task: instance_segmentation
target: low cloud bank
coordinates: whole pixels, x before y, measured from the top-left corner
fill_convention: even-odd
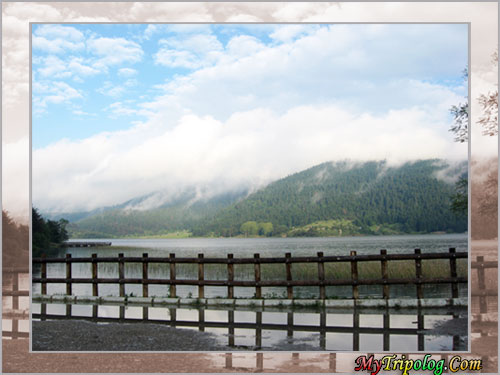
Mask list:
[[[414,109],[391,111],[383,115],[353,114],[336,106],[298,106],[281,115],[264,108],[234,114],[224,123],[209,116],[184,115],[173,127],[157,121],[137,126],[126,131],[104,133],[79,141],[63,140],[33,152],[33,201],[41,210],[72,212],[119,204],[133,198],[159,192],[152,201],[159,206],[184,189],[198,187],[201,197],[246,187],[255,189],[269,182],[329,160],[346,160],[360,161],[385,159],[391,165],[417,159],[438,158],[464,161],[467,157],[467,145],[453,143],[445,130],[449,125],[446,118],[437,118],[422,110]]]

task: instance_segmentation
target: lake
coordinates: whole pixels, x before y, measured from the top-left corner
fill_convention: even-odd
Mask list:
[[[70,253],[76,256],[86,256],[95,252],[99,255],[115,255],[121,252],[127,256],[140,255],[147,250],[150,256],[164,256],[174,252],[179,256],[195,256],[200,253],[210,256],[226,256],[229,252],[236,255],[252,256],[253,253],[259,253],[263,256],[279,256],[291,251],[292,255],[314,255],[321,250],[326,255],[348,255],[350,250],[355,250],[360,254],[374,254],[379,253],[380,249],[387,249],[388,253],[398,253],[413,252],[415,248],[420,248],[424,252],[447,252],[449,247],[454,247],[459,251],[468,251],[467,234],[433,234],[429,235],[368,236],[348,237],[311,237],[277,238],[197,238],[175,239],[100,239],[95,241],[105,241],[112,242],[113,247],[97,250],[90,248],[69,248],[61,254]],[[125,247],[114,251],[113,246]],[[76,239],[73,241],[86,241]]]
[[[68,253],[75,257],[85,257],[97,252],[98,256],[117,256],[120,252],[127,256],[140,256],[145,252],[151,257],[168,256],[169,253],[175,253],[177,257],[194,257],[201,253],[208,257],[225,257],[231,253],[236,257],[252,257],[254,253],[259,253],[261,257],[282,256],[289,251],[294,256],[314,255],[321,251],[326,255],[349,255],[350,250],[355,250],[359,254],[379,254],[381,249],[386,249],[388,253],[413,253],[415,248],[420,248],[423,253],[432,252],[448,252],[449,247],[454,247],[459,252],[468,250],[467,234],[432,234],[427,235],[372,236],[358,237],[286,238],[198,238],[176,239],[107,239],[91,240],[112,242],[112,247],[90,248],[73,248],[61,249],[58,255],[63,256]],[[425,285],[424,297],[449,297],[450,285]],[[415,286],[409,285],[391,286],[391,297],[415,297]],[[215,265],[205,265],[205,279],[224,279],[226,275],[226,268]],[[284,265],[262,265],[263,279],[284,276]],[[236,265],[235,270],[235,280],[250,280],[253,276],[253,265]],[[177,265],[177,278],[197,278],[196,265]],[[150,264],[149,275],[153,278],[169,277],[168,265]],[[318,287],[294,287],[294,294],[304,298],[315,298],[318,294]],[[118,266],[114,264],[99,264],[99,273],[100,277],[116,277],[118,273]],[[327,287],[327,297],[350,297],[351,287]],[[89,277],[90,264],[72,264],[73,277]],[[64,264],[48,264],[48,277],[65,277]],[[226,296],[227,287],[205,287],[205,296],[209,298]],[[262,287],[263,297],[282,297],[287,288]],[[381,295],[381,288],[376,286],[359,286],[360,295],[372,297]],[[177,286],[177,295],[181,297],[196,296],[197,290],[196,286]],[[127,264],[125,268],[125,277],[140,277],[142,269],[139,264]],[[168,286],[149,285],[150,296],[164,296],[168,294]],[[74,284],[73,293],[79,295],[91,295],[91,286],[86,284]],[[118,285],[100,285],[100,295],[118,295]],[[318,271],[309,267],[314,265],[295,265],[293,270],[298,277],[300,272],[313,275]],[[253,297],[254,288],[235,287],[235,297]],[[64,293],[64,284],[48,284],[48,294]],[[126,285],[126,294],[141,295],[142,285]],[[467,296],[467,285],[460,285],[459,292],[461,296]],[[34,293],[40,293],[40,285],[36,284],[33,288]],[[34,268],[34,275],[39,275],[39,269]]]

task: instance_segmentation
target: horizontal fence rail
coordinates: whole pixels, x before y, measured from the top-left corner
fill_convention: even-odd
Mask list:
[[[170,296],[176,296],[176,285],[185,285],[198,286],[198,298],[204,298],[204,286],[222,286],[228,288],[228,298],[234,298],[234,287],[254,287],[256,298],[262,298],[262,287],[286,287],[288,299],[294,298],[293,288],[298,286],[319,287],[321,300],[326,298],[325,286],[352,286],[352,298],[359,299],[358,285],[380,285],[383,289],[383,298],[389,298],[389,286],[415,284],[418,299],[424,298],[422,286],[428,284],[451,284],[451,298],[458,298],[458,284],[468,282],[467,277],[457,277],[457,259],[464,259],[468,257],[467,252],[457,252],[453,247],[446,253],[421,253],[420,249],[415,249],[414,254],[387,254],[386,249],[375,255],[357,255],[355,251],[351,251],[349,256],[325,256],[319,251],[316,256],[304,256],[292,257],[291,253],[286,253],[284,257],[261,257],[257,253],[251,258],[234,258],[233,254],[228,254],[227,258],[205,258],[203,254],[191,258],[177,257],[173,253],[166,257],[149,257],[147,253],[140,257],[124,257],[123,253],[115,257],[97,257],[96,253],[89,257],[81,257],[73,258],[70,253],[63,258],[48,258],[44,256],[32,260],[34,265],[40,265],[40,277],[32,277],[32,283],[41,283],[41,295],[47,295],[47,284],[52,283],[66,284],[66,295],[72,295],[72,284],[92,284],[92,295],[99,296],[98,284],[119,284],[119,295],[125,297],[125,284],[143,284],[142,296],[148,297],[148,285],[169,285]],[[450,276],[436,277],[422,277],[422,260],[439,260],[449,260]],[[415,261],[415,277],[399,278],[388,278],[388,262]],[[298,263],[317,263],[317,278],[306,280],[292,280],[292,264]],[[328,279],[325,275],[325,263],[350,263],[351,278],[337,279]],[[286,276],[283,280],[261,280],[261,264],[285,264]],[[380,279],[359,279],[358,266],[359,262],[373,262],[380,261],[381,268]],[[205,264],[219,264],[227,266],[227,280],[205,280]],[[198,279],[177,279],[176,274],[176,264],[198,264]],[[148,266],[153,263],[169,264],[170,273],[168,278],[154,279],[148,277]],[[254,264],[254,280],[235,280],[234,265]],[[98,263],[118,263],[118,275],[114,277],[98,277]],[[91,277],[72,277],[72,267],[74,263],[91,263]],[[51,277],[47,275],[47,264],[66,263],[66,277]],[[142,277],[125,278],[125,264],[138,263],[142,264]],[[484,262],[479,264],[484,266]]]

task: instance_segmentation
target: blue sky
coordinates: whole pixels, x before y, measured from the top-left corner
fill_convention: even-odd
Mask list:
[[[349,158],[354,160],[385,159],[394,162],[432,157],[463,159],[467,158],[466,147],[456,144],[448,130],[451,124],[450,106],[464,100],[468,88],[461,75],[467,64],[467,24],[374,24],[204,25],[46,24],[32,26],[32,88],[33,200],[45,210],[80,210],[120,203],[135,196],[161,191],[163,199],[184,186],[200,186],[200,196],[207,192],[251,184],[256,186],[324,161]]]

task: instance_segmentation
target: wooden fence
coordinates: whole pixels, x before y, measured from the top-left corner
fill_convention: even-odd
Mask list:
[[[467,252],[456,252],[454,248],[450,248],[448,253],[421,253],[420,249],[415,249],[414,254],[387,254],[386,249],[375,255],[357,255],[356,251],[351,251],[349,256],[325,256],[319,251],[316,256],[304,256],[292,257],[290,252],[283,257],[273,257],[261,258],[259,254],[254,254],[254,258],[234,258],[233,254],[228,254],[226,258],[205,258],[203,254],[190,258],[177,258],[174,253],[167,257],[149,257],[146,252],[140,257],[124,257],[123,253],[115,257],[97,257],[96,253],[89,257],[72,258],[70,253],[64,258],[33,258],[33,264],[41,264],[40,277],[32,277],[33,283],[41,283],[41,295],[47,295],[47,284],[52,283],[66,284],[66,295],[72,295],[72,284],[79,283],[92,284],[92,296],[99,296],[99,284],[119,284],[119,295],[125,297],[125,284],[142,284],[142,296],[148,297],[148,286],[154,284],[169,285],[170,296],[176,296],[176,285],[187,285],[198,286],[198,298],[205,298],[204,286],[227,286],[227,298],[234,298],[234,286],[255,288],[255,298],[262,298],[262,287],[286,287],[288,299],[294,298],[293,288],[301,286],[318,287],[320,299],[326,299],[325,287],[330,286],[352,286],[352,298],[359,299],[359,285],[378,285],[383,288],[383,298],[389,298],[390,285],[416,285],[416,298],[423,298],[423,284],[451,284],[451,298],[458,298],[458,283],[467,283],[467,277],[457,277],[457,259],[468,257]],[[449,259],[449,276],[437,277],[423,277],[422,268],[422,260]],[[415,277],[405,278],[388,278],[388,263],[403,260],[415,262]],[[317,278],[313,280],[292,280],[292,265],[297,263],[317,263]],[[350,265],[351,277],[346,279],[329,279],[325,277],[325,264],[334,262]],[[286,269],[286,280],[263,280],[261,276],[261,264],[284,264]],[[380,279],[359,279],[358,266],[359,262],[375,262],[380,262],[381,266]],[[206,280],[204,269],[205,264],[227,265],[227,280]],[[176,264],[198,264],[198,276],[197,280],[176,278]],[[169,278],[153,279],[148,276],[148,266],[152,263],[169,264]],[[245,264],[254,264],[254,280],[235,280],[234,266]],[[118,263],[118,277],[106,278],[98,276],[98,263]],[[73,263],[91,263],[91,278],[72,278],[72,267]],[[47,277],[47,264],[66,263],[66,277]],[[142,263],[142,278],[125,278],[125,267],[127,263]]]
[[[495,280],[498,276],[498,262],[494,261],[485,261],[483,256],[478,256],[475,262],[471,262],[471,269],[477,271],[477,284],[474,284],[472,288],[471,295],[473,297],[479,297],[479,313],[483,314],[488,312],[488,297],[497,298],[498,294],[498,288],[497,284],[495,289],[490,286],[492,285],[486,286],[486,270],[491,269],[496,269]]]
[[[19,320],[28,320],[29,316],[29,311],[25,310],[20,310],[19,297],[29,297],[29,290],[20,290],[20,286],[19,279],[21,275],[29,275],[29,269],[22,267],[9,267],[2,269],[3,282],[2,297],[11,297],[12,301],[11,308],[8,310],[4,308],[2,312],[2,319],[6,321],[11,320],[11,330],[4,329],[5,325],[3,325],[2,332],[2,337],[6,338],[6,337],[14,339],[23,338],[29,338],[29,332],[19,330]]]

